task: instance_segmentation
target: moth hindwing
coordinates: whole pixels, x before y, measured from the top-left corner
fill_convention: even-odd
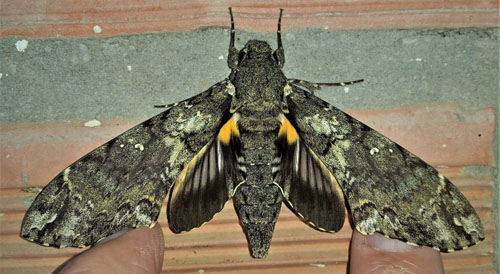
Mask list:
[[[131,129],[86,155],[61,172],[38,195],[24,217],[21,234],[24,238],[44,245],[81,247],[90,245],[124,228],[155,225],[164,199],[170,192],[167,213],[170,228],[175,232],[188,231],[207,222],[232,198],[249,244],[252,257],[261,258],[267,255],[276,222],[283,202],[306,223],[320,231],[337,232],[344,224],[346,202],[350,210],[356,229],[363,234],[378,233],[413,244],[429,246],[442,251],[458,250],[482,241],[484,234],[479,218],[470,204],[451,182],[420,159],[384,136],[315,96],[312,92],[324,85],[339,86],[356,83],[363,80],[338,83],[311,83],[303,80],[287,79],[282,70],[285,59],[281,36],[281,10],[277,30],[278,47],[274,52],[265,41],[249,40],[240,52],[234,46],[235,36],[233,16],[230,8],[231,28],[228,65],[232,71],[229,77],[190,99],[167,106],[167,110]]]

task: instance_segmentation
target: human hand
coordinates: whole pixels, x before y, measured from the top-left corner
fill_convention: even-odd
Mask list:
[[[144,227],[121,233],[114,234],[90,249],[72,258],[57,269],[54,273],[160,273],[163,264],[164,242],[161,228],[158,223],[153,229]],[[444,273],[440,252],[428,247],[412,247],[400,241],[386,238],[380,234],[365,236],[354,230],[351,242],[350,253],[350,273]]]
[[[160,273],[163,265],[164,249],[164,240],[162,231],[160,225],[158,223],[152,228],[143,227],[114,234],[96,244],[91,248],[73,257],[58,268],[54,273],[66,274],[71,273],[135,273],[139,274]]]
[[[435,273],[444,273],[441,257],[439,252],[429,247],[413,247],[401,241],[392,239],[388,239],[382,235],[377,233],[373,235],[363,235],[354,229],[351,241],[350,250],[350,273],[354,274],[363,273],[424,273],[428,274]]]

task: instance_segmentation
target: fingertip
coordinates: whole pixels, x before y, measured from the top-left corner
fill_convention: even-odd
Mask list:
[[[380,234],[368,235],[363,235],[354,229],[351,242],[350,251],[350,273],[371,273],[392,272],[397,273],[401,272],[406,273],[444,273],[441,257],[439,252],[429,247],[417,247],[411,246],[401,241],[393,239],[389,239]]]
[[[155,271],[156,273],[160,273],[162,269],[164,258],[164,251],[165,245],[163,232],[161,227],[159,223],[157,223],[152,229],[151,241],[154,243],[155,265]]]
[[[160,273],[163,265],[164,249],[164,240],[161,225],[157,224],[152,228],[142,227],[125,232],[119,232],[110,236],[93,247],[67,261],[64,265],[57,269],[57,273]]]

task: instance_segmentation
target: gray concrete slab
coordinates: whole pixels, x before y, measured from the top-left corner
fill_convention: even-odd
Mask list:
[[[0,122],[21,122],[62,121],[76,119],[109,119],[142,120],[160,111],[152,105],[174,102],[199,93],[227,76],[229,72],[226,62],[229,34],[228,29],[209,28],[191,32],[160,33],[104,38],[82,38],[26,39],[29,43],[24,52],[19,52],[14,44],[22,37],[7,37],[0,40]],[[316,81],[345,81],[364,78],[364,83],[345,88],[325,88],[317,94],[342,109],[365,109],[388,108],[408,104],[449,102],[456,103],[467,109],[476,109],[491,106],[499,97],[498,31],[485,29],[348,31],[341,32],[316,30],[287,31],[282,35],[286,54],[285,73],[288,77]],[[237,31],[239,49],[250,39],[264,39],[276,47],[276,34],[249,33]]]

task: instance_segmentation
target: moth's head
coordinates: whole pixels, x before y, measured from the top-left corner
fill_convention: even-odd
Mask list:
[[[268,58],[272,56],[273,51],[269,45],[266,41],[256,40],[249,40],[245,46],[240,52],[240,55],[246,55],[247,58],[252,59],[264,59]]]

